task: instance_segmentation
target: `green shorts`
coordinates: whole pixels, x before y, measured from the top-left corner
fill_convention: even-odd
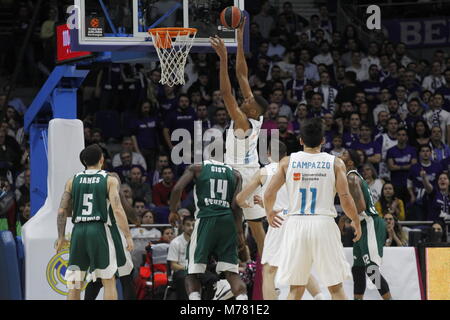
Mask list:
[[[226,271],[238,273],[238,257],[237,234],[234,218],[232,214],[202,218],[197,218],[187,251],[188,274],[196,274],[205,272],[209,256],[214,253],[217,257],[217,265],[216,270],[218,273]]]
[[[87,222],[83,223],[76,223],[73,228],[70,242],[69,265],[65,275],[66,282],[80,282],[85,280],[87,272],[89,275],[88,280],[94,281],[98,278],[105,279],[109,279],[113,278],[118,270],[115,245],[110,227],[106,224],[102,222]]]
[[[111,234],[114,244],[116,252],[116,256],[118,269],[118,275],[119,277],[128,275],[132,272],[133,268],[133,264],[131,254],[126,248],[127,245],[126,240],[116,223],[113,223],[110,227]]]
[[[383,254],[383,249],[386,238],[386,228],[384,220],[378,216],[366,216],[364,220],[361,223],[362,235],[359,241],[353,244],[353,250],[354,266],[367,266],[375,264],[380,267]]]

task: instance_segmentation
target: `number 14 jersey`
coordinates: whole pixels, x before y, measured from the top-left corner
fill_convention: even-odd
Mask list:
[[[337,213],[334,205],[335,193],[336,195],[334,164],[335,156],[325,153],[312,154],[304,152],[291,153],[289,164],[286,173],[286,187],[288,191],[289,201],[288,215],[323,215],[336,217]]]
[[[211,160],[203,161],[202,169],[200,175],[195,181],[194,194],[194,198],[196,207],[195,218],[201,218],[219,216],[232,213],[231,205],[236,188],[236,183],[232,167],[216,161]]]

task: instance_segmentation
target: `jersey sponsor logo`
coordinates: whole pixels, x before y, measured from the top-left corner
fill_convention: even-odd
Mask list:
[[[48,283],[52,290],[61,295],[66,296],[68,295],[68,291],[67,284],[65,280],[65,274],[68,268],[69,258],[69,245],[63,249],[63,250],[56,254],[52,257],[47,265],[46,272],[46,278]],[[87,282],[82,289],[82,290],[86,290]]]
[[[301,173],[293,173],[293,180],[296,181],[300,181],[301,179]]]
[[[206,206],[213,205],[218,205],[223,207],[230,208],[230,205],[228,201],[226,201],[218,199],[212,199],[206,198],[205,197],[204,202]]]
[[[75,223],[84,222],[100,221],[101,219],[101,217],[97,216],[93,216],[95,217],[78,217],[75,219]]]

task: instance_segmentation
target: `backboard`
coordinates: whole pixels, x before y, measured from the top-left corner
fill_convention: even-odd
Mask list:
[[[207,52],[212,51],[208,38],[217,34],[224,39],[227,47],[233,51],[237,46],[235,30],[227,29],[221,26],[219,19],[220,13],[225,7],[234,5],[244,10],[245,0],[75,0],[76,16],[78,29],[71,30],[71,38],[74,49],[80,51],[102,52],[107,51],[154,51],[148,29],[159,27],[174,27],[197,28],[198,32],[191,52]],[[245,40],[246,51],[248,51],[248,39],[249,29],[247,25]]]

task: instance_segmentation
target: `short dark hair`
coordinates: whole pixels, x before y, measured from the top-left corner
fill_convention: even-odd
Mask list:
[[[164,166],[161,170],[161,174],[162,173],[166,170],[168,169],[171,170],[172,173],[174,173],[172,167],[168,166],[165,167]]]
[[[322,142],[324,133],[323,132],[323,127],[321,118],[306,119],[300,131],[300,136],[306,146],[312,148],[319,147]]]
[[[419,145],[418,150],[419,154],[421,152],[423,148],[428,148],[431,152],[431,146],[427,144],[421,144],[423,145]]]
[[[266,99],[260,96],[254,96],[254,99],[260,110],[260,113],[261,115],[265,113],[268,108],[269,105]]]
[[[98,164],[103,154],[102,150],[98,144],[92,144],[81,151],[80,155],[79,155],[81,163],[86,167],[91,166]]]
[[[360,160],[360,159],[359,155],[355,149],[348,149],[347,151],[349,155],[350,159],[354,164],[354,167],[357,168],[361,165]]]
[[[135,199],[134,197],[133,204],[133,208],[137,202],[141,202],[144,203],[145,206],[147,206],[147,205],[146,201],[142,198],[136,197]]]
[[[191,216],[185,216],[182,221],[182,225],[183,225],[187,222],[191,221],[195,221],[195,218]]]

